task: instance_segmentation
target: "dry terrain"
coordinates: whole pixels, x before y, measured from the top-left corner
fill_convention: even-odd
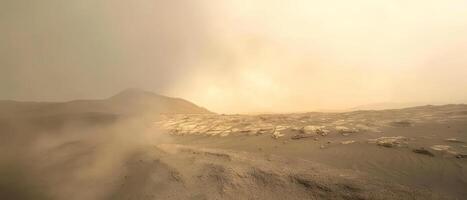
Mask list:
[[[467,189],[467,105],[423,106],[396,110],[360,111],[341,113],[315,113],[256,115],[226,115],[214,114],[187,101],[131,90],[104,100],[90,100],[61,103],[1,102],[0,123],[0,199],[229,199],[466,199]],[[161,100],[172,109],[159,108]]]

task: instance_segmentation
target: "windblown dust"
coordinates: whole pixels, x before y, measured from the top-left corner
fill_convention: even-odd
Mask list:
[[[146,146],[168,141],[168,137],[158,134],[158,131],[151,127],[145,126],[144,120],[138,119],[123,119],[110,125],[87,127],[83,125],[68,125],[58,130],[49,130],[41,131],[41,127],[29,127],[36,132],[24,133],[29,136],[5,138],[2,142],[0,161],[0,174],[5,175],[0,182],[0,190],[1,196],[10,199],[60,199],[104,199],[114,189],[116,184],[122,178],[117,174],[125,174],[126,168],[125,162],[137,152]],[[30,125],[23,123],[21,129]],[[16,127],[11,127],[13,131]]]
[[[0,197],[7,199],[69,199],[73,200],[128,199],[453,199],[461,197],[465,194],[465,120],[465,105],[448,105],[436,107],[429,106],[398,110],[376,111],[363,111],[347,113],[316,113],[252,116],[248,115],[184,114],[159,115],[155,118],[138,116],[116,118],[112,120],[101,120],[97,124],[92,120],[73,120],[58,126],[49,126],[45,123],[31,123],[32,117],[2,117],[1,122],[2,133],[0,152]]]

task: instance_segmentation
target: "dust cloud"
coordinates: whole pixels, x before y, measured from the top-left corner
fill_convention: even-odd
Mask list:
[[[118,120],[110,124],[89,125],[78,120],[72,120],[64,124],[59,128],[50,128],[38,126],[32,126],[29,119],[20,122],[16,121],[10,128],[10,136],[2,135],[0,162],[1,186],[0,193],[2,198],[15,199],[109,199],[121,182],[127,171],[128,166],[127,161],[135,154],[149,146],[171,141],[169,137],[160,133],[152,124],[140,118],[127,118]]]
[[[467,6],[464,1],[377,1],[360,0],[351,2],[336,0],[323,2],[299,0],[287,1],[169,1],[133,1],[87,0],[76,2],[20,0],[6,0],[1,2],[0,62],[0,99],[47,101],[100,98],[113,94],[124,88],[134,87],[187,99],[221,113],[294,112],[321,110],[343,110],[368,104],[438,104],[466,102],[466,65]]]
[[[363,111],[344,113],[307,113],[311,111],[340,111],[397,108],[430,104],[454,104],[467,103],[467,1],[416,0],[409,1],[335,0],[325,1],[311,0],[199,1],[181,0],[87,0],[73,1],[51,0],[1,0],[0,5],[0,198],[5,199],[186,199],[236,199],[240,197],[264,199],[387,199],[391,197],[423,199],[440,195],[465,196],[465,173],[458,168],[465,165],[465,124],[467,113],[465,105],[424,106],[399,110]],[[265,115],[227,115],[238,113],[270,113]],[[157,120],[168,130],[161,130],[154,125]],[[142,88],[128,90],[106,99],[125,88]],[[447,177],[445,182],[437,182],[438,176]],[[427,162],[436,167],[419,167]],[[389,167],[387,158],[394,162]],[[427,183],[433,184],[426,191]]]

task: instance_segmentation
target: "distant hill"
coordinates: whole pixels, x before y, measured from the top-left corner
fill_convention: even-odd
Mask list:
[[[5,137],[9,138],[21,135],[16,133],[31,133],[57,131],[67,127],[89,127],[104,126],[113,124],[119,120],[129,117],[143,117],[148,120],[161,114],[209,114],[211,112],[188,101],[178,98],[172,98],[141,90],[135,89],[127,89],[107,99],[95,100],[78,100],[66,102],[24,102],[4,100],[0,102],[0,138]]]
[[[95,100],[78,100],[66,102],[22,102],[5,100],[0,102],[0,117],[5,116],[11,117],[18,116],[24,117],[33,116],[67,115],[81,114],[86,113],[102,113],[120,115],[158,114],[209,114],[211,112],[188,101],[178,98],[173,98],[164,96],[150,92],[137,89],[127,89],[107,99]]]
[[[379,103],[363,105],[355,107],[350,109],[351,111],[362,110],[379,110],[394,109],[398,109],[414,107],[425,105],[428,105],[425,103],[415,103],[417,102],[409,103],[400,103],[387,102],[383,103]]]

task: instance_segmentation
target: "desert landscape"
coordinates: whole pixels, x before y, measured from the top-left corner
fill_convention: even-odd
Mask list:
[[[59,103],[34,103],[1,101],[1,127],[0,194],[3,199],[462,199],[466,196],[467,178],[467,105],[423,106],[403,109],[358,111],[339,113],[312,113],[245,115],[231,115],[215,114],[184,100],[171,98],[140,90],[130,89],[104,100],[88,100]]]
[[[442,200],[467,200],[467,0],[351,0],[115,0],[0,0],[0,200]]]

